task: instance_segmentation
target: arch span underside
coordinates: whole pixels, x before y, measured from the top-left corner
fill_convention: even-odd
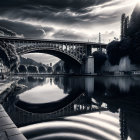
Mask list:
[[[79,58],[74,55],[71,54],[73,53],[69,53],[69,55],[67,52],[60,50],[51,49],[45,48],[46,49],[42,48],[44,49],[40,48],[30,48],[26,49],[28,48],[24,49],[26,48],[23,49],[19,48],[21,49],[17,49],[17,53],[20,55],[22,55],[30,53],[43,53],[52,55],[59,58],[60,59],[66,63],[66,65],[70,65],[69,66],[74,72],[78,72],[79,73],[81,69],[82,62],[83,61],[79,59],[80,57],[79,55]]]

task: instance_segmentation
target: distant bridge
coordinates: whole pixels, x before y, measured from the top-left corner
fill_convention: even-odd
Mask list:
[[[18,54],[21,55],[29,53],[33,53],[37,52],[41,53],[45,53],[53,55],[65,61],[74,62],[81,65],[83,61],[82,61],[84,57],[89,56],[91,53],[92,48],[102,48],[106,49],[106,44],[90,42],[75,41],[59,40],[40,39],[30,39],[22,38],[4,37],[0,37],[0,41],[4,43],[8,43],[12,44],[16,47],[17,51]]]

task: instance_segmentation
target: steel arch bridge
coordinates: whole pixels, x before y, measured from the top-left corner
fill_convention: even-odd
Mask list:
[[[20,38],[6,37],[0,37],[0,41],[1,41],[4,43],[13,44],[16,48],[18,55],[21,55],[29,53],[36,52],[47,53],[55,56],[65,61],[66,59],[71,60],[77,62],[79,63],[77,64],[82,64],[82,61],[84,57],[90,55],[91,53],[91,49],[94,48],[106,48],[106,44],[97,43],[91,42],[68,41],[64,40],[49,40],[39,39],[41,40],[33,39]]]

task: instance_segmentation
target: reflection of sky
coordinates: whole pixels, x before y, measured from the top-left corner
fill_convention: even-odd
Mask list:
[[[19,96],[22,101],[33,103],[45,103],[58,100],[63,98],[66,97],[67,93],[66,95],[63,90],[66,89],[67,86],[74,90],[77,89],[77,91],[79,87],[82,86],[88,96],[90,97],[94,96],[92,95],[97,92],[97,84],[98,82],[104,85],[105,86],[104,93],[105,91],[105,90],[110,91],[111,91],[112,95],[116,93],[111,90],[112,85],[116,86],[120,91],[120,93],[124,94],[124,92],[130,93],[129,92],[132,86],[139,86],[139,79],[136,79],[138,80],[128,77],[122,77],[124,78],[118,77],[107,77],[101,78],[99,77],[94,79],[93,77],[87,77],[82,80],[82,82],[78,81],[80,80],[77,81],[77,79],[73,80],[70,77],[70,80],[67,76],[67,80],[64,78],[63,78],[55,84],[52,81],[52,85],[48,82],[46,81],[51,79],[49,78],[48,77],[43,85],[39,85],[27,91],[26,91]],[[100,85],[100,89],[104,88],[104,87]],[[65,85],[63,82],[63,79],[65,81]],[[66,91],[67,91],[66,93],[68,92],[68,88]],[[94,84],[96,84],[95,88],[94,85]],[[30,83],[28,83],[29,85],[30,87]],[[35,84],[36,86],[36,83]]]
[[[42,138],[51,139],[56,138],[60,139],[64,139],[77,140],[77,139],[84,140],[94,140],[98,139],[107,140],[119,140],[120,138],[120,132],[119,115],[118,113],[114,113],[116,114],[106,111],[108,112],[104,112],[98,113],[100,112],[94,113],[90,113],[88,114],[71,117],[67,117],[63,120],[59,120],[42,123],[32,125],[20,128],[21,132],[30,134],[36,139],[44,139]],[[34,137],[34,134],[35,136],[37,132],[37,137]]]
[[[42,85],[40,85],[30,90],[26,91],[19,95],[20,100],[31,103],[46,103],[59,100],[67,96],[67,94],[64,94],[63,90],[58,88],[59,87],[52,82],[52,84],[48,83],[47,80],[49,79],[46,79],[46,82]]]

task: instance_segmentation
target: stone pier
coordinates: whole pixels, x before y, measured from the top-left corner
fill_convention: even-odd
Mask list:
[[[94,73],[94,57],[93,56],[89,56],[86,58],[85,65],[85,74],[89,74],[93,75]]]

